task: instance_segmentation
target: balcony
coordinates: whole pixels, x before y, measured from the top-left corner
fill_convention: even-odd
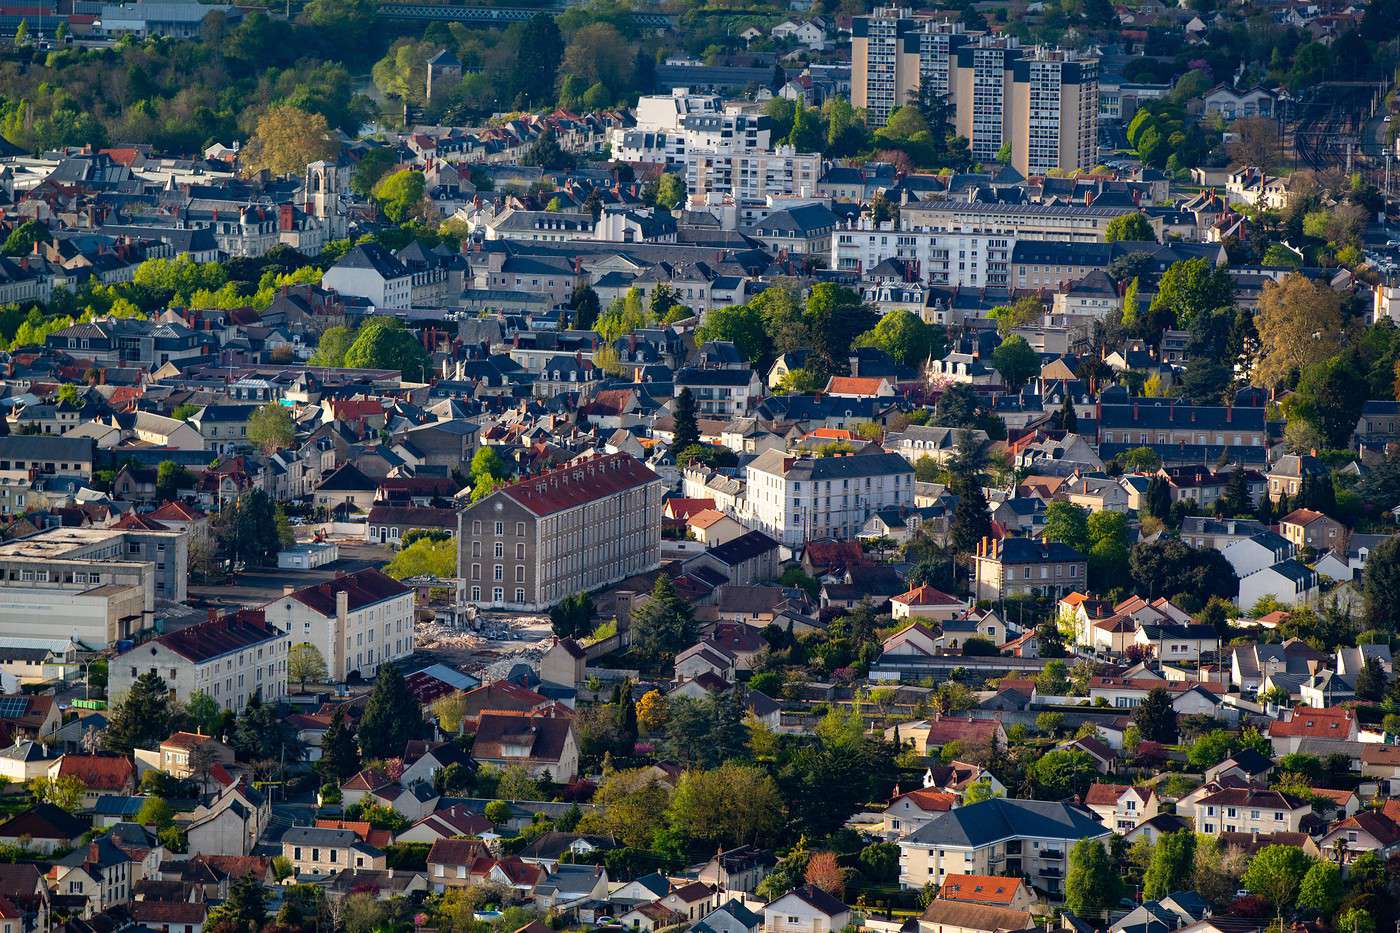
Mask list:
[[[1051,865],[1047,865],[1041,867],[1038,873],[1040,877],[1057,879],[1063,877],[1063,872],[1059,866]]]
[[[1058,850],[1042,849],[1039,854],[1039,857],[1044,860],[1063,860],[1065,856],[1063,850]]]

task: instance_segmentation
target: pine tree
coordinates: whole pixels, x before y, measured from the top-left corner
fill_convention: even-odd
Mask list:
[[[174,726],[175,712],[171,705],[168,685],[157,674],[148,671],[137,678],[127,696],[112,709],[104,737],[104,746],[111,751],[129,754],[133,748],[148,748],[169,736]]]
[[[1225,494],[1221,500],[1223,514],[1230,515],[1248,514],[1253,506],[1249,493],[1245,471],[1242,465],[1237,464],[1231,475]]]
[[[1149,483],[1146,495],[1148,514],[1164,522],[1170,517],[1172,507],[1170,488],[1166,479],[1160,476],[1153,476]]]
[[[1077,429],[1077,414],[1074,408],[1072,393],[1066,390],[1061,410],[1055,416],[1056,427],[1068,433],[1075,433]]]
[[[322,745],[321,773],[327,781],[338,782],[355,774],[361,768],[355,733],[347,722],[343,709],[337,709],[323,738]]]
[[[262,885],[251,872],[236,881],[230,890],[228,898],[209,913],[209,925],[241,933],[257,933],[266,921],[266,893]]]
[[[676,399],[674,414],[674,440],[672,448],[677,454],[691,446],[698,444],[700,439],[693,394],[689,388],[682,388]]]
[[[359,727],[360,750],[366,758],[386,758],[401,755],[407,742],[422,736],[424,725],[421,709],[392,662],[381,665],[372,694],[367,702]]]
[[[657,661],[684,649],[694,643],[696,630],[692,608],[689,603],[680,597],[670,576],[662,572],[657,578],[647,603],[634,613],[631,624],[633,649],[642,657]]]

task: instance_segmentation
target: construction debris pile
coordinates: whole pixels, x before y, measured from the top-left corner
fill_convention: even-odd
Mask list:
[[[420,621],[415,624],[416,645],[420,649],[462,656],[449,658],[460,670],[475,674],[488,682],[506,676],[514,665],[524,662],[535,662],[550,646],[550,625],[547,617],[523,616],[494,616],[478,615],[469,627],[456,627],[439,620]]]
[[[416,643],[419,648],[431,650],[445,648],[454,650],[469,651],[477,650],[485,646],[486,638],[467,630],[450,626],[436,620],[431,621],[418,621],[415,625],[415,635]]]

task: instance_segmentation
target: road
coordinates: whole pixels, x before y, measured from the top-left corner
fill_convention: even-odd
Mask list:
[[[234,582],[228,585],[190,585],[188,589],[192,605],[224,609],[231,609],[260,605],[283,596],[285,586],[301,588],[334,579],[337,574],[348,573],[372,567],[382,567],[391,557],[389,550],[383,546],[360,543],[339,543],[339,560],[323,567],[307,571],[277,569],[251,570],[237,575]]]

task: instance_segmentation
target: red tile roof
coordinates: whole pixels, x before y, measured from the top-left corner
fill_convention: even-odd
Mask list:
[[[267,623],[263,610],[244,609],[224,616],[199,623],[169,634],[158,637],[154,641],[195,663],[201,663],[226,653],[285,636],[281,630]]]
[[[193,522],[205,518],[205,513],[198,509],[179,501],[170,501],[148,514],[147,518],[163,521]]]
[[[1269,727],[1269,736],[1274,737],[1299,737],[1347,739],[1355,725],[1355,714],[1352,710],[1338,707],[1320,708],[1298,707],[1293,710],[1292,718],[1287,721],[1273,721]]]
[[[952,900],[1010,906],[1023,883],[1021,879],[1011,877],[976,875],[952,875],[946,877],[938,895],[945,900]]]
[[[1089,787],[1084,800],[1085,805],[1110,806],[1115,805],[1119,798],[1129,789],[1127,785],[1123,785],[1103,783],[1094,783]]]
[[[334,617],[336,613],[337,594],[344,592],[347,596],[348,611],[355,611],[370,605],[411,592],[409,588],[375,568],[367,568],[332,580],[294,591],[290,596],[323,616]]]
[[[869,378],[832,376],[829,381],[826,390],[828,394],[867,396],[877,395],[882,385],[886,381],[882,378]]]
[[[60,762],[59,776],[76,776],[90,790],[122,791],[134,782],[134,768],[130,759],[120,756],[90,755],[64,755]]]
[[[577,462],[523,479],[498,491],[538,516],[549,515],[593,502],[601,498],[658,481],[656,474],[629,454],[619,453]]]

